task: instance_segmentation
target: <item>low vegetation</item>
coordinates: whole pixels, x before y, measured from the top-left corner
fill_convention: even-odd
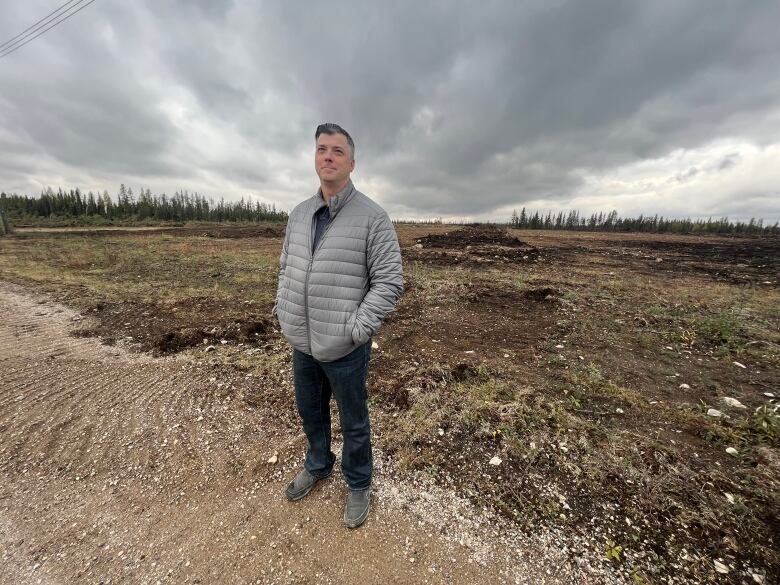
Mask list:
[[[679,582],[768,583],[780,572],[780,447],[776,381],[780,362],[780,302],[777,239],[731,239],[514,230],[509,234],[487,228],[399,225],[406,275],[406,293],[377,338],[370,378],[376,441],[403,470],[423,472],[482,505],[494,507],[528,532],[542,525],[585,536],[607,565],[636,583],[666,583],[673,575]],[[0,279],[46,290],[95,319],[88,332],[111,342],[129,338],[138,349],[162,353],[189,351],[197,357],[252,371],[260,379],[283,368],[286,358],[278,353],[279,333],[267,319],[274,297],[282,231],[278,227],[230,228],[203,225],[148,232],[21,232],[0,241]],[[269,383],[268,393],[255,398],[290,404],[273,396],[279,387]]]

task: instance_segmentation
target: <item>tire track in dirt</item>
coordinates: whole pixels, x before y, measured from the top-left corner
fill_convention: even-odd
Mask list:
[[[180,358],[152,358],[67,334],[80,319],[70,309],[34,297],[20,288],[0,282],[0,476],[0,583],[148,582],[179,583],[570,583],[573,579],[568,559],[552,557],[539,560],[539,554],[485,535],[468,537],[469,544],[459,544],[457,526],[464,519],[465,507],[453,513],[448,536],[441,517],[430,523],[431,506],[395,480],[378,453],[372,516],[359,531],[347,531],[341,524],[345,488],[338,472],[302,502],[288,503],[281,492],[301,463],[304,441],[296,420],[265,405],[241,399],[263,382]],[[583,574],[575,576],[579,583],[606,582]],[[280,462],[275,465],[265,462],[276,451]]]
[[[126,404],[122,404],[112,389],[123,383],[114,374],[91,368],[87,363],[76,361],[76,367],[81,373],[74,372],[52,379],[47,379],[26,389],[30,396],[29,400],[17,401],[16,408],[10,410],[10,415],[14,419],[22,415],[29,423],[20,426],[14,437],[16,441],[12,448],[16,460],[25,460],[34,454],[24,448],[30,444],[40,447],[39,452],[45,458],[68,461],[73,468],[78,468],[86,456],[95,427],[91,421],[96,417],[105,420],[104,410],[111,409],[121,412],[127,412]],[[110,453],[101,453],[101,458],[111,461]],[[42,431],[43,438],[36,436]],[[52,388],[62,388],[59,392]],[[89,380],[88,384],[83,383],[85,379]]]

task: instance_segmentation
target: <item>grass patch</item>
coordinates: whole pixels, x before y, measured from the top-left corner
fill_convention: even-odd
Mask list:
[[[468,289],[474,278],[473,272],[469,269],[449,269],[430,266],[418,261],[405,266],[405,275],[411,289],[428,305],[440,305],[457,303],[461,302],[467,293]]]
[[[236,241],[197,237],[173,237],[162,235],[127,236],[120,238],[94,237],[62,234],[57,236],[32,237],[4,240],[0,252],[0,278],[20,282],[28,282],[56,289],[78,286],[80,296],[120,301],[131,301],[172,303],[185,302],[190,299],[206,297],[222,300],[251,299],[271,304],[275,296],[278,260],[261,251],[246,250]]]

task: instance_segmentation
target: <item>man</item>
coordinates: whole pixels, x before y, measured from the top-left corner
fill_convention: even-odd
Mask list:
[[[373,337],[403,291],[403,276],[400,249],[393,224],[380,206],[354,188],[350,176],[355,167],[354,142],[348,133],[337,124],[326,123],[316,129],[315,169],[321,182],[317,194],[296,206],[289,216],[281,257],[277,296],[273,311],[287,340],[293,348],[293,367],[297,407],[308,442],[304,467],[284,491],[291,502],[305,497],[317,482],[331,475],[336,458],[331,449],[330,397],[334,396],[339,409],[343,440],[341,468],[349,489],[343,521],[350,529],[360,526],[368,516],[372,470],[372,456],[366,385],[366,378]]]

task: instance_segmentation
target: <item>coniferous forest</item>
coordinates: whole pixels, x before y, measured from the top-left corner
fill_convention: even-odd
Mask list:
[[[286,221],[287,213],[276,209],[275,205],[244,199],[237,201],[214,200],[195,193],[177,192],[172,196],[152,194],[149,189],[141,189],[137,196],[131,188],[121,185],[116,196],[112,198],[107,191],[97,195],[91,191],[85,194],[78,189],[66,191],[60,189],[56,192],[49,188],[36,197],[0,194],[0,205],[6,212],[10,221],[16,225],[33,225],[41,223],[42,219],[73,220],[69,223],[178,222],[200,221],[209,222],[241,222]]]
[[[780,235],[780,227],[777,221],[772,226],[764,226],[764,220],[752,218],[747,222],[739,221],[731,221],[726,217],[714,219],[666,218],[655,215],[641,215],[635,218],[628,217],[620,218],[617,211],[593,213],[589,216],[581,214],[577,211],[541,214],[537,211],[530,215],[523,207],[520,214],[514,210],[509,222],[511,226],[522,229],[543,229],[589,231],[633,232],[694,234],[741,234],[764,235]]]
[[[239,222],[286,221],[288,212],[277,210],[275,205],[242,198],[238,201],[219,201],[186,191],[176,192],[171,196],[164,194],[152,194],[150,189],[141,189],[138,195],[123,184],[113,198],[107,191],[96,194],[91,191],[85,194],[78,189],[53,191],[50,187],[37,197],[0,193],[0,208],[11,222],[16,226],[66,223],[70,225],[97,224],[191,222]],[[764,220],[752,218],[748,221],[733,221],[726,218],[666,218],[655,215],[641,215],[637,217],[620,217],[616,210],[583,215],[577,210],[541,213],[537,211],[531,213],[522,208],[519,215],[515,209],[507,224],[514,228],[589,231],[743,235],[780,235],[780,224],[764,225]],[[402,223],[441,224],[441,220],[403,221]]]

